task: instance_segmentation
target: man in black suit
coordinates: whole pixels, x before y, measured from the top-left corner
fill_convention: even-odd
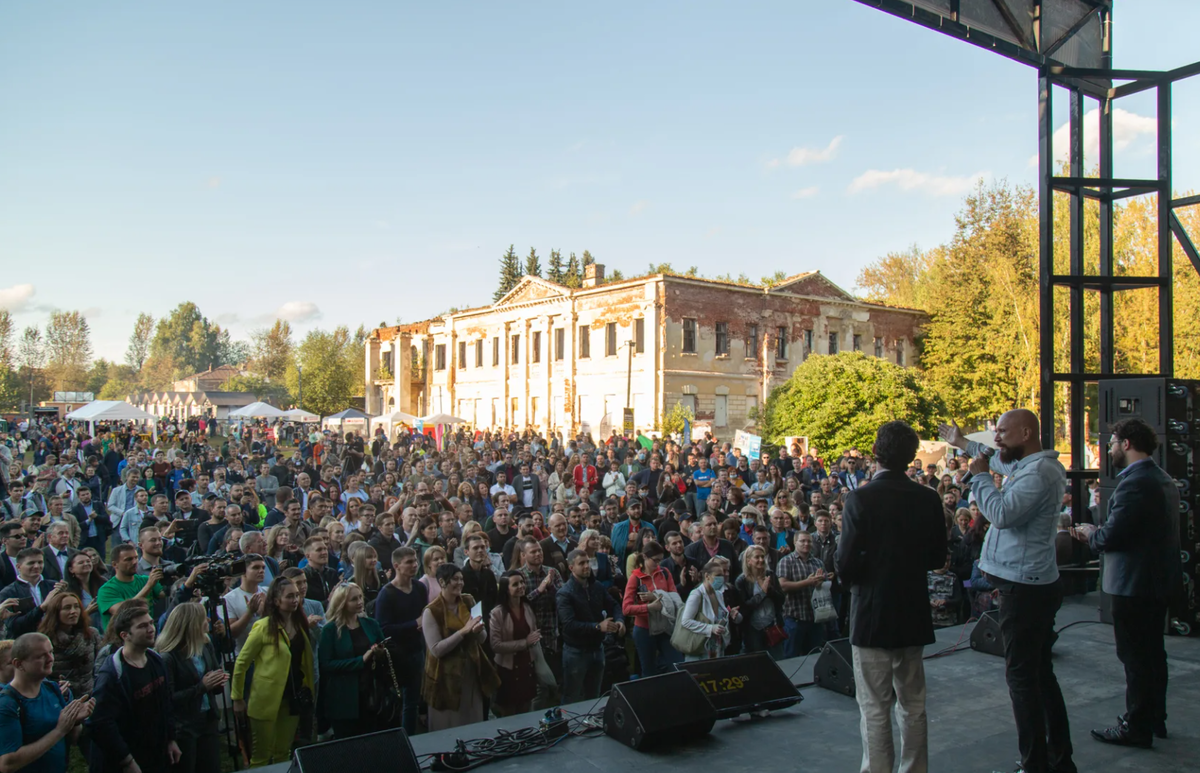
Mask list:
[[[44,558],[41,549],[30,547],[20,551],[17,561],[18,571],[17,580],[0,591],[0,602],[13,598],[33,598],[34,606],[27,611],[19,613],[8,621],[8,638],[14,638],[36,630],[41,620],[48,601],[55,590],[55,583],[42,577]]]
[[[93,494],[90,488],[80,487],[77,493],[77,500],[70,511],[80,525],[81,535],[80,547],[93,547],[103,556],[107,554],[106,545],[113,528],[105,503],[98,500],[93,501]]]
[[[42,574],[45,579],[55,582],[64,579],[70,558],[80,551],[70,547],[70,530],[65,522],[53,522],[46,530],[47,547],[43,548],[44,564]]]
[[[1166,697],[1168,678],[1163,628],[1169,598],[1182,584],[1179,517],[1181,496],[1173,480],[1151,457],[1158,444],[1153,429],[1141,419],[1126,419],[1113,426],[1109,452],[1116,467],[1123,468],[1109,504],[1108,519],[1101,527],[1081,523],[1076,530],[1086,536],[1093,551],[1104,554],[1103,591],[1111,596],[1117,654],[1125,668],[1127,713],[1116,726],[1090,732],[1095,739],[1108,743],[1149,748],[1155,735],[1165,739]]]
[[[0,524],[0,543],[3,547],[0,551],[0,589],[9,586],[17,580],[18,574],[17,562],[19,553],[28,546],[29,542],[21,520],[11,520]]]
[[[857,699],[862,715],[863,770],[892,770],[895,757],[891,732],[891,716],[894,703],[900,703],[901,770],[927,770],[928,762],[923,646],[935,642],[926,572],[944,567],[947,554],[947,534],[941,502],[936,491],[911,481],[904,472],[920,448],[917,433],[903,421],[893,421],[880,426],[873,451],[879,469],[870,482],[847,494],[843,515],[843,527],[835,559],[842,584],[851,588],[850,626]]]

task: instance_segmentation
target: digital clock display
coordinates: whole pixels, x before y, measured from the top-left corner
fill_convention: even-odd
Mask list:
[[[740,676],[718,677],[708,674],[695,674],[696,680],[707,695],[734,693],[743,690],[750,681],[749,677],[744,675]]]

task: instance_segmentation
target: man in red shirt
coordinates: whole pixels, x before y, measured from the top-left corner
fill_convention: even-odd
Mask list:
[[[581,464],[574,468],[573,477],[577,494],[581,501],[587,501],[598,486],[598,474],[596,468],[590,464],[590,457],[589,453],[582,453],[581,458]]]

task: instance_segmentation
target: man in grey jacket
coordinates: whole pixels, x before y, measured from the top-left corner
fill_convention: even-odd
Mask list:
[[[1063,593],[1056,561],[1055,540],[1062,500],[1067,486],[1065,471],[1056,451],[1042,449],[1039,422],[1034,412],[1018,408],[999,417],[995,430],[996,454],[977,442],[968,442],[956,424],[940,426],[943,440],[970,453],[971,490],[982,514],[992,525],[984,541],[979,566],[999,592],[999,619],[1006,658],[1006,677],[1015,716],[1022,773],[1075,773],[1067,711],[1050,659],[1055,618],[1062,602]],[[1007,476],[1001,490],[995,486],[992,471]]]
[[[1151,458],[1158,444],[1153,428],[1140,419],[1126,419],[1113,425],[1109,452],[1116,467],[1121,468],[1116,488],[1109,501],[1107,520],[1099,527],[1082,523],[1077,530],[1087,536],[1091,549],[1104,554],[1103,590],[1111,596],[1114,631],[1118,656],[1125,668],[1127,713],[1115,727],[1090,731],[1093,737],[1105,743],[1149,748],[1153,737],[1166,738],[1166,697],[1168,677],[1163,624],[1170,596],[1181,587],[1182,571],[1180,551],[1180,493],[1173,479]]]

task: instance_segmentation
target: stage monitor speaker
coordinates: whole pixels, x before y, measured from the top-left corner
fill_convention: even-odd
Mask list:
[[[984,613],[976,623],[970,637],[970,645],[972,649],[994,655],[1004,657],[1004,646],[998,619],[998,612],[993,610]]]
[[[749,654],[677,663],[674,668],[691,673],[716,711],[718,720],[756,711],[784,709],[798,703],[804,698],[766,651]]]
[[[825,644],[814,667],[813,680],[817,686],[852,697],[856,696],[852,651],[849,639],[844,638],[830,641]]]
[[[348,766],[353,767],[356,773],[420,773],[421,769],[408,737],[402,727],[303,747],[296,749],[289,773],[328,773]]]
[[[667,741],[676,742],[698,738],[710,732],[717,718],[716,711],[694,678],[685,671],[674,671],[660,675],[614,685],[604,711],[604,729],[607,734],[630,747],[639,750],[662,744]]]

